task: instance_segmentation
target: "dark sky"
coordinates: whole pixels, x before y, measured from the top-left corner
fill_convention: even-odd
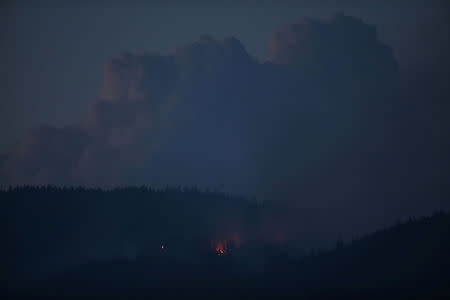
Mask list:
[[[185,45],[201,34],[208,33],[218,40],[231,35],[240,40],[251,55],[263,62],[267,55],[267,38],[275,26],[294,22],[302,17],[324,17],[339,11],[361,18],[365,23],[376,24],[380,39],[393,47],[395,55],[402,67],[429,66],[441,66],[444,60],[448,62],[449,42],[449,22],[447,1],[226,1],[178,1],[67,1],[41,1],[34,3],[27,1],[2,1],[0,9],[0,56],[2,60],[0,87],[1,102],[0,113],[0,149],[3,153],[9,145],[18,140],[31,128],[42,123],[59,126],[75,123],[90,101],[97,96],[102,79],[103,65],[111,57],[121,51],[139,52],[144,51],[166,52],[177,45]]]

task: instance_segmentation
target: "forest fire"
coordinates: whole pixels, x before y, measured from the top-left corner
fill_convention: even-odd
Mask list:
[[[240,243],[238,238],[234,239],[214,240],[210,243],[212,244],[212,248],[215,249],[217,256],[223,256],[228,254],[240,246]]]
[[[219,241],[216,246],[215,249],[216,253],[218,256],[225,255],[227,252],[226,243],[222,242],[224,241]]]

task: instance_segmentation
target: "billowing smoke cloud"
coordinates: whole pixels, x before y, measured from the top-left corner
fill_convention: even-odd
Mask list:
[[[13,146],[10,153],[4,157],[2,164],[1,175],[5,178],[7,183],[17,184],[24,183],[35,185],[40,185],[47,184],[51,182],[55,184],[66,184],[72,182],[71,172],[76,166],[83,149],[89,144],[89,137],[81,128],[73,127],[55,128],[47,126],[42,126],[30,131],[20,142]]]
[[[326,235],[324,223],[335,232],[358,232],[373,228],[400,216],[412,214],[441,204],[440,199],[417,200],[415,187],[425,185],[440,169],[440,157],[427,161],[421,159],[421,154],[434,152],[414,150],[414,155],[407,155],[411,141],[418,142],[408,129],[413,122],[416,129],[421,127],[408,113],[408,104],[401,95],[398,67],[390,48],[378,40],[375,27],[355,18],[337,14],[326,20],[302,19],[298,23],[277,27],[269,38],[269,56],[265,63],[258,63],[250,56],[238,40],[231,38],[218,41],[206,35],[184,47],[178,47],[168,54],[122,54],[106,63],[103,84],[98,98],[91,103],[78,126],[61,129],[46,127],[33,131],[1,159],[1,184],[70,184],[107,187],[119,185],[192,185],[257,196],[261,199],[284,201],[289,204],[291,214],[284,214],[286,225],[297,228],[291,234],[305,233],[312,227]],[[423,173],[426,165],[432,174]]]

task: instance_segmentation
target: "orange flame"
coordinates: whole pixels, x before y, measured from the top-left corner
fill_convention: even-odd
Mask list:
[[[212,242],[212,248],[216,250],[215,251],[218,256],[221,256],[226,254],[232,252],[233,249],[241,247],[240,246],[240,241],[239,236],[235,235],[231,236],[230,235],[228,239],[214,240]]]

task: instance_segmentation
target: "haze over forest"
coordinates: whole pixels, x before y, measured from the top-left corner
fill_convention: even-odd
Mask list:
[[[347,241],[413,216],[418,217],[449,210],[450,154],[450,125],[448,115],[450,107],[449,6],[446,1],[415,1],[386,2],[364,1],[299,1],[223,4],[216,2],[168,5],[156,0],[148,3],[81,4],[46,1],[41,5],[10,1],[1,4],[0,54],[6,67],[0,71],[1,120],[0,161],[0,187],[4,190],[23,186],[33,191],[23,199],[47,197],[31,187],[45,186],[113,189],[120,187],[139,187],[143,189],[194,188],[226,197],[220,201],[242,199],[235,209],[248,202],[266,207],[258,224],[263,240],[280,241],[297,240],[306,249],[327,245],[341,239]],[[20,202],[4,206],[9,209],[8,224],[15,224],[11,237],[31,224],[22,216]],[[101,245],[101,254],[112,243],[135,245],[147,231],[144,225],[132,239],[122,232]],[[73,207],[65,197],[58,207],[36,208],[42,220],[62,217],[53,215]],[[141,210],[132,196],[125,199],[133,213],[121,217],[130,225]],[[85,208],[93,215],[104,210],[121,211],[101,201],[98,207]],[[206,206],[186,206],[186,210],[213,218]],[[226,224],[239,227],[235,232],[244,233],[233,212]],[[101,228],[103,223],[94,218],[88,227]],[[225,209],[209,227],[217,228],[218,218],[228,216]],[[15,198],[11,190],[2,195]],[[177,219],[168,212],[167,220]]]

